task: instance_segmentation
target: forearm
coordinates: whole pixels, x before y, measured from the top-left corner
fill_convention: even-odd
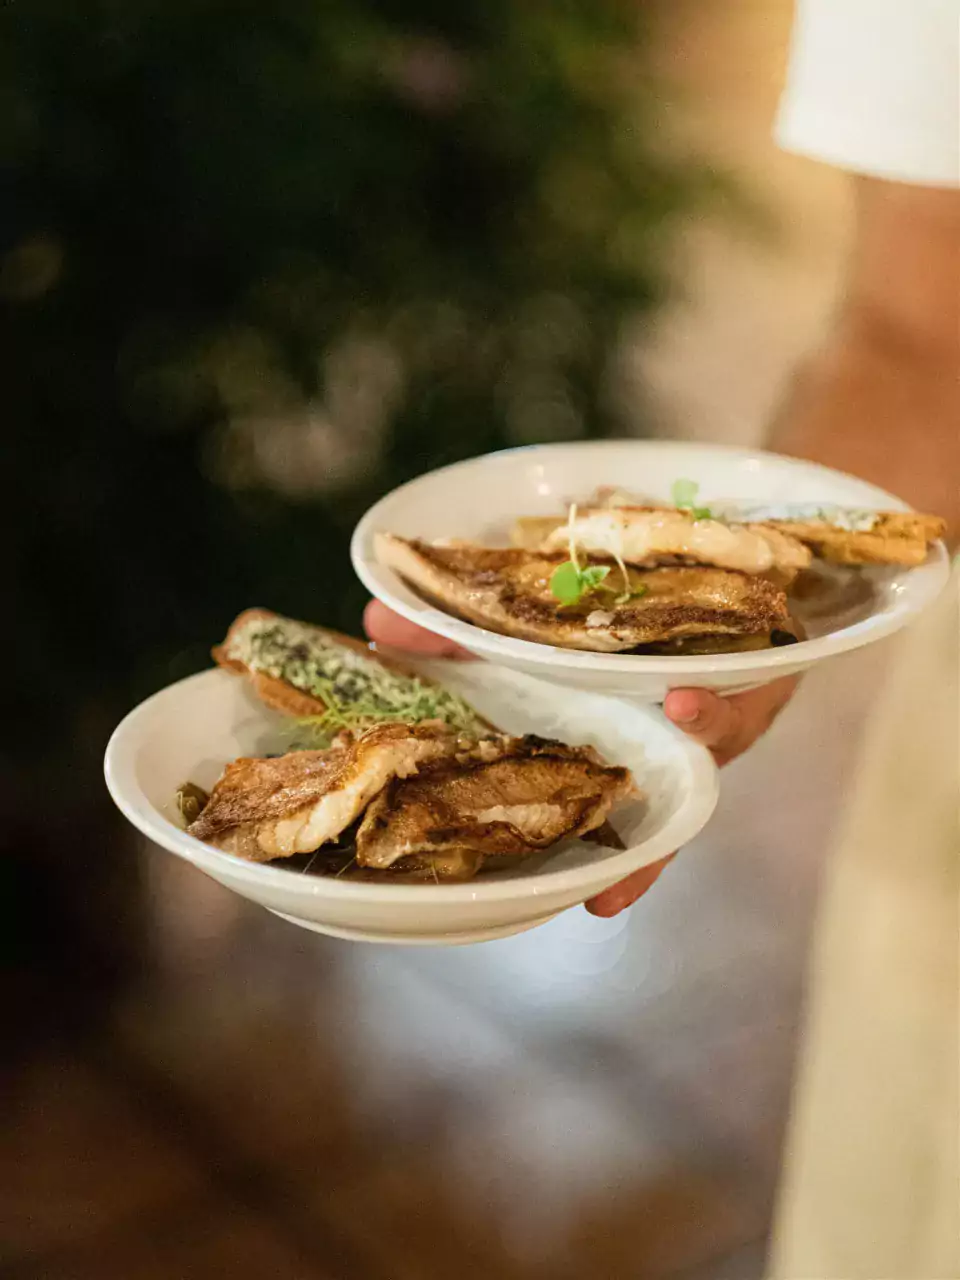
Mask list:
[[[956,192],[932,192],[862,179],[858,185],[858,238],[845,301],[830,340],[804,366],[770,435],[769,447],[855,473],[898,494],[918,508],[941,514],[949,520],[954,538],[960,533],[960,338],[958,320],[960,289],[960,201]]]
[[[960,536],[960,380],[956,363],[926,359],[914,352],[892,349],[885,337],[859,329],[848,320],[832,342],[802,369],[769,438],[769,446],[776,451],[806,458],[858,475],[904,498],[918,509],[942,515],[948,520],[953,538]]]

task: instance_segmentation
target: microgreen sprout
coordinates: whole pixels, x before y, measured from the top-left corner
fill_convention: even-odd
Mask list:
[[[689,513],[695,520],[710,519],[712,515],[711,510],[707,507],[697,506],[696,501],[700,487],[697,482],[687,479],[679,479],[672,485],[672,499],[676,508]]]
[[[578,558],[574,531],[577,508],[575,503],[570,505],[567,524],[567,535],[569,558],[555,569],[550,580],[550,588],[553,595],[563,606],[577,605],[587,593],[598,590],[613,592],[617,589],[606,581],[611,571],[608,565],[586,565],[581,568]],[[647,594],[646,584],[631,585],[629,573],[621,554],[616,548],[610,548],[609,552],[619,568],[623,589],[615,595],[615,604],[621,605]]]
[[[610,571],[608,566],[586,566],[580,568],[573,531],[577,510],[576,504],[572,503],[569,510],[567,526],[569,559],[558,566],[553,572],[550,579],[550,591],[561,605],[570,606],[579,603],[583,596],[596,589],[603,583]]]

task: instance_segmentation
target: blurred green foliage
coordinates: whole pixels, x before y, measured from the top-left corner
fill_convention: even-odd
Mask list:
[[[607,373],[623,323],[662,298],[665,237],[710,185],[710,175],[666,158],[658,135],[661,106],[647,68],[641,6],[604,0],[132,0],[33,0],[3,8],[0,62],[0,303],[4,320],[5,505],[12,520],[14,603],[25,622],[15,656],[20,689],[46,699],[44,723],[63,722],[64,710],[119,703],[199,666],[236,611],[255,603],[356,630],[363,594],[347,563],[348,532],[365,505],[398,482],[443,462],[526,441],[618,433]]]

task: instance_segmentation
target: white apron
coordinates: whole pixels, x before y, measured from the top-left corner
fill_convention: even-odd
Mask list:
[[[960,1277],[960,1174],[958,958],[960,886],[958,632],[957,576],[936,607],[902,638],[885,687],[871,717],[847,813],[826,868],[811,965],[808,1001],[770,1268],[776,1280],[951,1280]]]

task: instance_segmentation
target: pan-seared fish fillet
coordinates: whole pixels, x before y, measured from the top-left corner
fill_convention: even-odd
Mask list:
[[[357,862],[364,867],[389,868],[402,859],[447,857],[468,852],[482,857],[526,855],[546,848],[566,836],[582,835],[602,825],[614,804],[637,791],[627,769],[607,765],[593,749],[530,737],[501,739],[495,752],[477,753],[473,758],[445,759],[423,766],[414,777],[394,781],[371,803],[357,833]]]
[[[615,592],[592,592],[575,606],[561,606],[550,591],[550,577],[563,555],[547,556],[517,548],[496,549],[465,545],[443,547],[389,535],[378,535],[377,556],[440,607],[486,629],[523,639],[556,646],[612,653],[688,635],[756,635],[782,626],[788,618],[786,595],[766,579],[718,569],[681,567],[642,571],[628,569],[631,590],[645,593],[617,605]]]
[[[572,522],[558,518],[548,530],[540,519],[517,521],[513,542],[547,554],[566,550],[571,538],[576,548],[588,555],[616,555],[630,565],[652,567],[666,563],[687,562],[773,577],[783,585],[790,581],[812,561],[809,548],[780,530],[759,525],[728,524],[714,519],[695,519],[693,515],[682,510],[619,506],[579,509]]]
[[[228,765],[197,820],[188,827],[189,833],[230,852],[257,862],[312,851],[337,838],[356,820],[370,801],[392,778],[412,775],[419,766],[472,745],[439,724],[374,726],[354,741],[348,739],[324,751],[301,751],[270,759],[242,758]]]
[[[607,765],[592,747],[573,748],[548,740],[491,735],[478,740],[459,736],[438,725],[391,725],[374,728],[355,741],[347,737],[326,751],[293,752],[274,759],[240,759],[229,765],[188,832],[225,850],[256,862],[310,852],[337,840],[366,811],[357,833],[357,863],[360,869],[390,870],[409,879],[469,880],[488,854],[520,856],[549,846],[565,835],[593,833],[616,846],[615,834],[601,831],[615,802],[636,791],[629,771]],[[399,789],[402,781],[419,779],[424,785],[411,793]]]

